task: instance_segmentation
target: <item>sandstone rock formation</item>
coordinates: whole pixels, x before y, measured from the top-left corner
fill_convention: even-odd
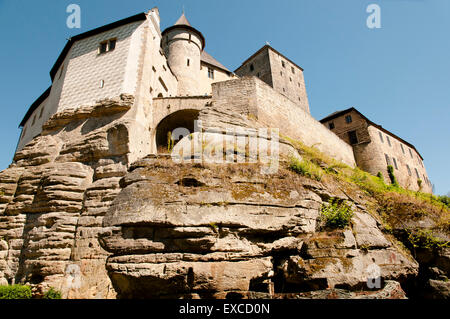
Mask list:
[[[119,191],[119,180],[126,172],[128,156],[127,122],[117,119],[132,106],[134,98],[122,94],[121,98],[99,101],[97,104],[55,114],[44,126],[44,133],[34,139],[15,155],[14,162],[9,168],[0,173],[0,259],[0,283],[30,283],[37,286],[42,290],[54,287],[62,292],[64,297],[75,298],[113,298],[115,294],[105,270],[104,263],[108,254],[98,244],[97,233],[102,230],[102,220],[110,203]]]
[[[268,294],[289,293],[337,288],[353,289],[366,286],[369,266],[374,263],[380,266],[382,279],[404,282],[417,274],[418,265],[408,254],[397,249],[382,234],[375,219],[360,206],[349,229],[334,231],[320,231],[318,222],[319,210],[323,202],[320,194],[327,192],[320,183],[313,182],[283,168],[275,175],[261,174],[258,164],[203,165],[193,164],[175,164],[165,157],[147,157],[133,165],[121,183],[122,190],[113,202],[103,221],[106,230],[101,236],[102,246],[112,254],[105,265],[120,298],[192,298],[246,296],[249,290]],[[332,195],[350,199],[337,189]]]
[[[392,235],[388,235],[378,214],[372,210],[373,200],[359,189],[351,193],[336,181],[318,182],[287,170],[286,156],[302,158],[290,143],[282,139],[276,142],[281,159],[277,171],[269,174],[263,163],[241,163],[252,156],[249,149],[236,147],[222,150],[225,155],[234,157],[237,162],[230,164],[176,163],[169,155],[149,156],[137,160],[132,151],[133,119],[127,115],[134,102],[133,96],[123,95],[117,98],[100,101],[96,104],[55,114],[44,126],[44,131],[18,152],[9,168],[0,173],[0,284],[24,283],[33,285],[34,291],[42,292],[52,287],[62,292],[64,298],[379,298],[405,298],[405,292],[421,290],[412,284],[418,277],[428,286],[427,297],[448,298],[449,254],[446,248],[431,255],[418,251],[413,257]],[[226,127],[252,129],[260,128],[252,119],[240,114],[227,116],[211,104],[199,114],[206,128],[219,127],[218,131],[210,131],[201,137],[196,133],[186,137],[175,147],[175,154],[191,148],[191,142],[199,139],[213,149],[222,143],[216,136]],[[320,217],[320,209],[331,197],[350,202],[354,212],[351,224],[342,230],[325,229]],[[272,154],[272,136],[258,136],[259,149],[267,150],[267,160]],[[369,289],[367,282],[382,278],[375,290]],[[401,239],[403,227],[394,227],[394,234]],[[404,217],[405,222],[421,224]]]

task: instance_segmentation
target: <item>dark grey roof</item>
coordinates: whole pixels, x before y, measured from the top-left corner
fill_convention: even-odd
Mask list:
[[[201,56],[201,61],[211,65],[228,72],[231,73],[231,71],[230,71],[224,66],[209,54],[205,51],[202,51]]]

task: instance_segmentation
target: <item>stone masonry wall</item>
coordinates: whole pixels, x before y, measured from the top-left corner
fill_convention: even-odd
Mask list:
[[[427,192],[432,192],[432,186],[428,178],[424,165],[417,152],[398,139],[371,125],[355,111],[353,110],[323,124],[328,128],[331,122],[334,126],[332,131],[340,137],[344,141],[350,145],[349,132],[356,131],[357,137],[357,143],[352,145],[354,150],[355,159],[358,166],[365,171],[375,175],[379,172],[383,173],[384,180],[389,183],[390,179],[387,170],[387,164],[385,154],[389,156],[389,164],[394,167],[394,173],[399,184],[403,187],[413,190],[420,190],[417,181],[420,177],[422,181],[422,191]],[[345,119],[349,114],[352,118],[351,123],[347,123]],[[419,175],[419,178],[416,173],[416,168]],[[410,170],[408,172],[408,165]]]
[[[221,127],[233,126],[279,128],[281,134],[301,141],[309,146],[314,146],[326,154],[351,166],[355,166],[355,162],[352,148],[296,104],[286,97],[277,92],[261,80],[255,77],[245,77],[240,79],[217,83],[213,84],[213,105],[205,108],[200,114],[200,118],[206,126]]]

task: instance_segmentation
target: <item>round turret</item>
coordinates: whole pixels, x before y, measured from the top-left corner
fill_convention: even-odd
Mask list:
[[[176,76],[178,80],[178,95],[183,96],[189,95],[190,96],[201,95],[199,82],[199,77],[201,58],[201,54],[205,45],[205,40],[201,32],[192,27],[183,13],[176,23],[162,32],[162,47],[168,60],[168,63],[172,71]]]

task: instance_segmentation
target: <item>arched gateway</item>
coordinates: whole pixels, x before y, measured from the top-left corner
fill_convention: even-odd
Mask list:
[[[162,119],[159,123],[156,128],[156,144],[158,153],[168,153],[173,146],[180,140],[185,136],[189,134],[194,132],[194,123],[198,118],[199,114],[199,110],[191,109],[185,109],[174,112]]]

